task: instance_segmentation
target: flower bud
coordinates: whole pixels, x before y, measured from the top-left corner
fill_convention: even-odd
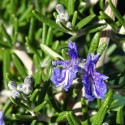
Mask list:
[[[34,83],[34,78],[33,80],[32,76],[27,76],[24,80],[24,84],[30,84],[30,85]]]
[[[60,19],[65,21],[66,23],[69,19],[69,15],[66,13],[64,14],[60,14]]]
[[[20,97],[20,93],[18,91],[13,89],[11,92],[13,98],[15,99],[19,99]]]
[[[33,89],[31,85],[29,84],[23,84],[23,90],[24,88],[23,93],[26,95],[28,95],[32,93]]]
[[[23,84],[19,84],[18,86],[17,84],[17,89],[19,92],[23,92],[24,90]]]
[[[66,27],[70,29],[72,27],[71,22],[67,22]]]
[[[64,9],[63,5],[59,4],[57,4],[56,9],[57,13],[59,14],[64,13]]]
[[[56,20],[56,22],[62,22],[64,24],[69,20],[69,16],[66,12],[65,14],[61,13],[62,14],[57,15]]]
[[[8,84],[9,89],[12,90],[16,89],[17,85],[14,81],[10,81]]]

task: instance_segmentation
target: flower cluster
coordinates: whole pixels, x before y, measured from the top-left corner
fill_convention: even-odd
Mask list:
[[[60,4],[59,3],[56,7],[56,10],[58,14],[56,18],[56,22],[59,23],[57,22],[62,22],[67,28],[71,29],[71,22],[69,22],[69,17],[68,13],[65,13],[64,7]]]
[[[93,53],[89,55],[88,56],[86,62],[85,59],[79,59],[78,57],[78,53],[77,49],[76,44],[71,41],[68,41],[68,53],[70,57],[70,60],[61,60],[53,61],[52,64],[54,66],[52,70],[52,74],[51,78],[50,78],[53,83],[56,87],[60,87],[62,86],[67,92],[74,79],[76,78],[77,74],[78,73],[82,74],[82,81],[84,89],[85,90],[84,95],[87,99],[92,100],[95,98],[99,98],[103,99],[105,96],[107,90],[106,85],[104,81],[104,80],[108,79],[108,77],[96,71],[95,66],[100,56],[100,54],[98,54],[94,55]],[[55,67],[57,66],[61,66],[61,68]]]
[[[32,94],[31,93],[33,90],[32,86],[33,86],[34,81],[32,77],[31,76],[27,76],[24,80],[24,83],[22,84],[17,84],[13,81],[10,81],[8,84],[9,89],[11,90],[11,94],[14,99],[16,99],[20,98],[21,95],[19,94],[22,93],[26,95]]]

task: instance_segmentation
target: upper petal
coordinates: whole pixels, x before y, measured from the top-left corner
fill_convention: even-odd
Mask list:
[[[74,41],[74,44],[70,39],[68,42],[68,48],[69,48],[68,52],[70,56],[71,59],[74,59],[78,58],[78,54],[77,47]]]
[[[98,54],[94,55],[94,53],[90,53],[92,54],[89,54],[86,61],[85,70],[90,74],[95,70],[95,66],[98,60],[100,55]]]

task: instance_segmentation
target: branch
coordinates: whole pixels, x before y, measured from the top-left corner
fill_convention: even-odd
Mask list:
[[[106,28],[101,31],[101,37],[99,42],[99,46],[100,45],[105,42],[106,44],[107,42],[107,46],[108,46],[110,38],[109,38],[111,31],[112,30],[110,26],[108,25]],[[105,3],[105,11],[104,12],[114,20],[115,18],[115,16],[112,11],[108,3],[108,0],[106,0]],[[100,67],[103,66],[106,54],[107,50],[106,48],[103,54],[102,54],[98,62],[97,63],[96,67]],[[117,5],[117,0],[112,0],[112,2],[116,8]],[[102,20],[102,21],[106,22],[103,20]]]

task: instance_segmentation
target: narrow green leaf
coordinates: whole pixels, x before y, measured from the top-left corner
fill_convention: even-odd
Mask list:
[[[72,27],[75,27],[76,22],[78,14],[78,12],[76,10],[73,15],[72,22]]]
[[[66,25],[65,25],[61,22],[57,22],[57,23],[60,27],[66,31],[66,33],[71,34],[69,35],[74,35],[77,34],[73,31],[72,30],[72,29],[67,28]]]
[[[15,14],[16,13],[17,1],[15,0],[11,0],[10,4],[10,8],[11,14]]]
[[[88,119],[84,121],[82,121],[82,125],[90,125],[88,121]]]
[[[11,103],[12,103],[10,99],[5,103],[5,104],[2,110],[3,110],[4,114],[8,113],[7,112],[7,111],[11,105]]]
[[[69,15],[73,15],[74,13],[74,7],[75,3],[74,5],[74,0],[68,0],[68,13]]]
[[[19,101],[21,100],[15,100],[15,99],[11,97],[12,98],[10,98],[13,103],[15,104],[28,110],[29,108],[24,104]]]
[[[102,54],[106,48],[107,47],[107,43],[103,43],[98,47],[97,52],[98,54],[99,52],[101,56]]]
[[[56,20],[58,14],[56,13],[58,12],[54,12],[53,15]]]
[[[20,24],[22,22],[32,14],[31,12],[33,8],[33,6],[31,5],[25,10],[27,11],[23,12],[19,19]]]
[[[37,117],[36,116],[28,115],[22,115],[16,114],[12,114],[12,118],[13,120],[26,121],[31,121],[36,119]]]
[[[34,53],[33,60],[35,64],[35,68],[36,66],[37,70],[41,70],[41,68],[40,61],[41,61],[39,57],[35,54]]]
[[[50,81],[48,81],[44,83],[38,95],[38,105],[42,103],[43,102],[47,92],[50,85]]]
[[[48,102],[44,102],[42,103],[36,107],[35,106],[34,112],[36,112],[36,113],[40,111],[42,108],[43,110],[43,108],[47,103]]]
[[[17,69],[21,76],[22,75],[23,77],[27,76],[27,74],[26,70],[24,66],[18,57],[14,54],[12,54],[12,57],[14,64],[15,65]]]
[[[62,111],[64,112],[59,113],[56,115],[51,117],[51,123],[57,123],[65,120],[66,119],[67,111]]]
[[[6,45],[7,43],[9,47],[10,46],[12,41],[11,38],[7,32],[3,24],[0,24],[0,28],[1,32],[3,35],[7,40]]]
[[[125,97],[120,95],[116,93],[115,92],[113,96],[114,104],[115,105],[112,104],[111,108],[118,108],[116,107],[124,106],[125,104]],[[112,103],[113,103],[113,102],[112,101]]]
[[[72,93],[73,98],[77,98],[78,97],[81,90],[83,86],[82,84],[79,84],[75,85],[75,86],[73,90],[73,95]]]
[[[20,15],[24,12],[25,12],[26,6],[26,4],[24,0],[20,1],[21,2],[21,6],[17,9],[19,10],[15,12],[17,13],[15,14]]]
[[[125,29],[125,22],[122,16],[113,4],[111,0],[108,0],[108,2],[113,12],[118,19],[119,21],[124,27]]]
[[[36,97],[38,94],[39,90],[37,89],[35,89],[30,97],[30,101],[34,102],[36,98]]]
[[[90,9],[90,14],[95,14],[94,10],[94,6],[91,6]]]
[[[67,0],[59,0],[59,4],[60,2],[61,4],[66,6],[67,7],[68,7],[68,3]]]
[[[119,46],[121,46],[122,48],[122,44],[120,43],[125,42],[125,35],[118,34],[114,33],[112,33],[112,35],[110,37],[112,40],[113,41],[119,44]],[[123,48],[124,48],[125,47],[123,47]]]
[[[59,46],[59,41],[54,41],[56,42],[53,42],[52,48],[53,50],[57,50],[57,49]]]
[[[46,40],[46,45],[51,45],[53,36],[53,29],[50,27],[49,27]]]
[[[108,92],[106,97],[103,102],[99,110],[95,116],[94,115],[92,124],[95,125],[102,125],[104,118],[108,109],[109,108],[112,101],[112,98],[113,94],[112,90],[108,90],[110,91]]]
[[[11,48],[11,45],[6,42],[0,41],[0,46],[7,49],[8,47],[8,49]]]
[[[97,50],[99,42],[100,36],[100,32],[96,32],[98,33],[95,33],[94,37],[93,37],[90,45],[89,52],[88,51],[89,55],[91,53],[93,53]]]
[[[13,35],[13,39],[12,37],[13,46],[15,44],[17,40],[18,30],[18,20],[15,16],[14,18],[14,22]]]
[[[115,43],[113,44],[109,47],[108,48],[106,54],[108,56],[109,56],[116,50],[117,46]]]
[[[124,120],[123,107],[122,106],[118,107],[118,109],[116,119],[116,124],[123,125],[124,125]]]
[[[42,44],[45,44],[46,42],[47,30],[47,26],[44,22],[43,24],[42,37]]]
[[[85,98],[82,97],[81,100],[82,109],[82,113],[86,113],[88,110],[86,104]]]
[[[36,54],[39,59],[41,58],[38,52],[35,47],[34,45],[33,47],[32,43],[31,45],[29,40],[28,37],[25,37],[26,41],[25,45],[26,45],[29,50],[33,53]]]
[[[106,28],[107,25],[105,24],[96,24],[92,25],[84,29],[83,28],[82,34],[84,34],[93,33],[101,30],[105,28]]]
[[[63,57],[61,56],[57,53],[47,46],[43,44],[40,45],[40,46],[42,50],[54,59],[55,59],[59,58],[63,60]]]
[[[73,125],[82,125],[78,118],[79,117],[75,117],[77,116],[71,111],[69,113],[71,119],[73,123]]]
[[[107,14],[102,11],[101,10],[100,15],[102,16],[102,20],[103,18],[112,28],[115,32],[118,32],[118,29],[116,24],[115,21],[112,20]]]
[[[56,110],[54,111],[61,112],[61,106],[55,99],[52,89],[52,87],[50,86],[47,94],[48,96],[47,95],[50,105],[51,103],[51,106]]]
[[[31,125],[37,125],[37,120],[33,120],[31,123]]]
[[[3,75],[4,85],[5,89],[8,89],[8,82],[6,76],[7,72],[8,74],[10,70],[10,63],[11,59],[10,56],[11,58],[10,50],[7,50],[7,49],[3,51]]]
[[[41,64],[41,68],[43,68],[51,66],[52,60],[53,60],[50,56],[46,56],[43,60],[42,58]]]
[[[69,112],[68,112],[66,117],[69,124],[70,125],[74,125],[72,120],[71,119]]]
[[[44,73],[40,70],[42,69],[38,70],[38,72],[34,74],[35,82],[35,86],[40,85],[42,78],[42,74]]]
[[[102,11],[103,9],[104,11],[104,2],[105,4],[104,0],[99,0],[99,5]]]
[[[30,21],[30,24],[28,36],[29,41],[33,42],[34,34],[35,22],[35,20],[33,16]]]
[[[55,30],[60,30],[60,31],[68,33],[69,31],[68,30],[64,28],[59,26],[60,25],[55,24],[57,23],[52,20],[48,18],[47,18],[38,12],[39,11],[33,10],[32,12],[35,17],[40,21],[51,27],[57,29]]]
[[[97,108],[100,109],[101,105],[101,99],[97,99]]]
[[[37,32],[35,34],[35,38],[36,40],[40,40],[40,39],[42,35],[40,34],[42,34],[42,30],[44,29],[40,28],[39,28]]]
[[[92,21],[92,19],[97,15],[91,14],[93,15],[90,15],[83,19],[77,24],[75,28],[79,30],[80,29],[86,25],[91,21]]]

